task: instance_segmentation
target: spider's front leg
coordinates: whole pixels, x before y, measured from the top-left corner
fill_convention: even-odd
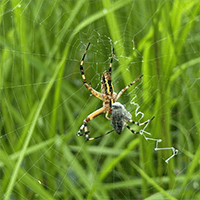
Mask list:
[[[82,58],[80,65],[80,70],[83,81],[83,83],[87,89],[91,91],[92,94],[101,100],[104,100],[105,99],[103,94],[102,94],[98,92],[94,89],[92,88],[90,84],[87,83],[86,78],[84,72],[83,65],[86,54],[88,49],[90,45],[90,43],[88,43],[88,44]]]
[[[96,117],[102,113],[103,113],[107,110],[105,109],[107,108],[103,107],[99,109],[92,113],[84,119],[83,124],[80,128],[78,132],[77,131],[77,136],[81,136],[85,135],[86,139],[89,140],[90,140],[88,133],[89,133],[87,126],[87,123],[92,120],[92,119]],[[80,133],[83,131],[84,128],[84,133]]]
[[[116,100],[117,101],[124,92],[136,82],[144,76],[142,75],[128,85],[118,93]]]

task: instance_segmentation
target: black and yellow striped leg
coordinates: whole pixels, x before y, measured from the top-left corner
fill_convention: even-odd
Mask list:
[[[128,121],[139,126],[145,125],[146,124],[153,120],[155,117],[156,116],[152,117],[149,121],[148,119],[147,121],[142,123],[136,122],[132,120],[130,120]]]
[[[149,121],[148,119],[147,121],[142,123],[136,122],[132,120],[130,120],[128,121],[139,126],[145,125],[146,124],[152,121],[155,117],[156,116],[152,117]],[[137,132],[132,129],[125,121],[124,124],[131,132],[135,134],[139,134],[141,132],[139,131]]]
[[[87,118],[85,118],[85,119],[82,126],[80,128],[78,132],[77,131],[77,136],[81,136],[85,135],[86,139],[89,140],[89,134],[88,136],[89,132],[87,128],[87,120],[86,122]],[[84,128],[84,133],[80,133],[83,131]]]
[[[137,81],[143,77],[143,75],[142,75],[128,85],[118,93],[116,100],[117,101],[123,93]]]
[[[89,132],[87,126],[87,122],[91,120],[92,119],[94,118],[91,118],[91,119],[87,117],[87,118],[84,119],[83,125],[82,125],[77,133],[77,136],[81,136],[85,135],[86,139],[89,140],[89,134],[88,136]],[[80,133],[83,131],[84,128],[84,133]]]
[[[87,125],[88,122],[102,113],[104,113],[106,108],[104,107],[101,108],[92,113],[87,117],[84,119],[83,124],[80,128],[78,132],[77,131],[77,136],[81,136],[85,135],[85,136],[87,140],[91,140],[89,137],[88,133],[89,135],[89,133]],[[84,133],[80,133],[83,131],[84,128]]]
[[[90,43],[88,43],[88,44],[82,58],[80,66],[81,75],[82,75],[83,82],[86,88],[91,91],[92,94],[101,100],[104,100],[105,99],[103,94],[100,93],[95,90],[90,86],[92,85],[90,85],[86,82],[86,78],[84,73],[83,64],[87,51],[90,45]]]
[[[135,134],[139,134],[141,132],[137,132],[132,129],[125,121],[124,124],[131,132]]]
[[[110,130],[112,131],[106,132],[106,133],[93,138],[89,138],[88,140],[91,140],[98,139],[104,136],[109,134],[110,133],[114,131],[115,130]]]
[[[112,66],[114,54],[114,47],[113,50],[111,61],[109,67],[109,73],[111,76],[112,70]]]
[[[81,61],[80,68],[81,73],[84,84],[86,83],[86,80],[83,68],[83,63],[88,49],[90,45],[90,44],[89,42],[84,53]]]

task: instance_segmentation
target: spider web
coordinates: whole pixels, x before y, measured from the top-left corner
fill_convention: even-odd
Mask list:
[[[0,122],[1,132],[0,139],[1,199],[76,199],[86,198],[91,199],[124,199],[143,198],[152,194],[156,195],[155,184],[142,185],[142,176],[135,167],[134,163],[142,168],[149,177],[155,177],[156,182],[172,194],[176,194],[177,188],[182,188],[180,200],[186,198],[188,193],[198,200],[199,186],[199,172],[194,168],[198,166],[199,138],[199,62],[199,31],[198,24],[200,15],[198,8],[199,4],[195,1],[182,1],[182,6],[176,1],[149,1],[149,6],[143,7],[147,1],[125,1],[113,2],[112,6],[101,1],[18,1],[5,0],[0,2],[0,12],[1,28],[0,32],[1,92]],[[142,127],[130,125],[135,131],[140,131],[140,135],[135,135],[125,128],[120,136],[114,133],[92,142],[85,142],[84,137],[76,137],[76,133],[80,127],[85,117],[102,106],[102,102],[91,95],[89,91],[84,87],[79,68],[80,61],[88,42],[92,42],[84,62],[84,70],[87,82],[97,91],[101,91],[101,77],[103,72],[108,69],[112,53],[112,48],[116,47],[112,70],[112,77],[114,88],[117,93],[128,84],[144,73],[144,77],[125,92],[119,100],[132,115],[134,121],[143,122],[148,120],[155,116],[154,120]],[[110,122],[102,114],[87,124],[93,138],[111,130]],[[155,21],[166,16],[166,7],[171,8],[170,14],[175,16],[175,10],[181,22],[179,26],[175,23],[170,25],[171,31],[169,35],[162,34],[153,36],[153,27],[160,33],[164,32],[163,23]],[[164,66],[169,66],[166,59],[171,57],[179,61],[175,62],[172,58],[171,64],[175,63],[171,73],[161,67],[155,70],[154,66],[163,66],[158,62],[165,61]],[[113,8],[120,34],[113,23],[112,31],[111,25],[107,16]],[[170,37],[177,42],[182,50],[177,47],[176,52],[170,49],[172,45],[168,43]],[[166,46],[167,51],[158,53],[161,44]],[[169,128],[170,138],[165,133],[167,123],[171,124]],[[164,25],[167,27],[171,16],[167,17]],[[159,48],[154,53],[149,50],[155,46]],[[175,181],[170,180],[170,174],[176,177]],[[184,33],[182,37],[178,40],[180,30]],[[184,178],[188,181],[183,183]],[[133,12],[135,17],[133,23]],[[179,44],[183,40],[183,45]]]

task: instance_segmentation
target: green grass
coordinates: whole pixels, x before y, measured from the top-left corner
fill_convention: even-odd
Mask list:
[[[199,26],[200,14],[199,1],[195,0],[181,1],[138,1],[124,0],[113,1],[109,0],[97,1],[82,0],[78,1],[38,1],[2,0],[0,4],[0,109],[0,199],[144,199],[199,199],[199,170],[200,98],[199,81],[200,73],[199,66],[200,60],[199,53],[200,45]],[[167,165],[164,161],[172,155],[172,150],[154,151],[155,142],[146,140],[142,135],[134,135],[125,128],[120,136],[114,133],[98,140],[85,142],[84,137],[77,137],[76,133],[81,125],[84,118],[92,112],[102,106],[102,102],[96,98],[91,96],[88,90],[83,86],[79,67],[81,58],[88,42],[91,42],[84,64],[86,79],[96,90],[101,91],[100,80],[103,72],[108,68],[113,45],[115,49],[112,75],[114,88],[118,92],[141,74],[145,76],[124,93],[120,100],[132,114],[134,120],[138,121],[140,116],[135,117],[135,107],[130,101],[137,95],[134,101],[140,105],[139,111],[144,112],[144,121],[156,116],[146,130],[152,134],[148,137],[162,139],[159,148],[174,147],[179,150],[179,154],[172,158]],[[89,129],[92,136],[97,136],[113,129],[103,115],[96,118],[89,123]],[[136,131],[138,127],[133,126]]]

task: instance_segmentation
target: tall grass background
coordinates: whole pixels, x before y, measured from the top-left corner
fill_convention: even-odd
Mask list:
[[[199,185],[200,181],[199,165],[200,151],[199,145],[200,139],[200,84],[199,79],[200,47],[199,22],[200,18],[199,1],[192,0],[156,1],[134,1],[130,0],[116,1],[89,1],[85,0],[75,1],[66,0],[48,1],[35,1],[1,0],[0,5],[0,129],[0,199],[148,199],[200,199]],[[144,77],[124,93],[120,100],[132,114],[134,120],[138,121],[141,116],[135,116],[136,105],[130,104],[132,100],[140,106],[140,111],[144,113],[143,121],[155,116],[155,118],[145,130],[151,133],[152,138],[162,139],[158,148],[173,147],[179,150],[178,155],[172,158],[168,163],[164,161],[172,155],[172,150],[154,151],[156,142],[147,140],[141,135],[135,135],[125,128],[120,135],[113,133],[98,140],[86,142],[84,137],[77,137],[76,133],[87,115],[102,106],[102,102],[96,98],[91,96],[89,91],[84,87],[79,69],[80,61],[88,42],[91,42],[84,64],[86,79],[99,92],[101,88],[100,80],[103,72],[108,69],[113,47],[115,48],[112,77],[115,91],[119,91],[143,73]],[[112,129],[108,120],[102,115],[89,122],[89,129],[92,136],[98,136]],[[131,126],[138,131],[139,127]]]

